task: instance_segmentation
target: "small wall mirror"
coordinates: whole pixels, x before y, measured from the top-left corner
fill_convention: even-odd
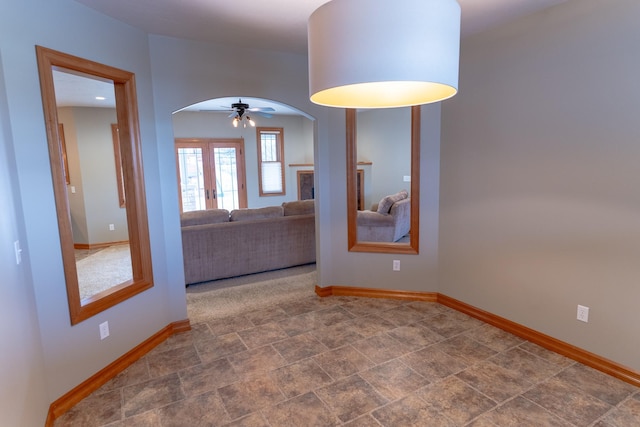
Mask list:
[[[353,109],[346,109],[347,149],[347,193],[348,247],[350,251],[367,252],[419,254],[419,220],[420,106],[403,108],[381,109],[357,111]]]
[[[54,190],[71,323],[76,324],[153,286],[150,249],[139,133],[135,81],[132,73],[38,46],[36,50],[38,63]]]

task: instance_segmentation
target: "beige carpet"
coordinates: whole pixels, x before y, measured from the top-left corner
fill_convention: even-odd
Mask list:
[[[186,291],[188,316],[192,324],[212,319],[233,316],[243,311],[276,304],[315,295],[315,285],[317,284],[315,263],[303,266],[280,270],[203,283],[189,286]]]
[[[132,272],[130,250],[128,244],[112,245],[76,262],[78,279],[81,300],[116,285],[132,279]]]

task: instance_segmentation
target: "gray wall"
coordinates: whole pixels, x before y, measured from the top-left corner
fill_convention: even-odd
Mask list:
[[[365,199],[364,208],[369,209],[373,203],[377,203],[384,197],[404,189],[410,192],[411,188],[410,182],[404,182],[402,177],[411,175],[411,108],[396,108],[392,109],[374,109],[357,111],[357,152],[358,161],[372,162],[371,167],[363,167],[365,175],[369,173],[371,177],[365,177]]]
[[[50,401],[46,391],[46,382],[43,353],[40,341],[40,329],[38,323],[32,278],[30,274],[30,264],[24,220],[22,218],[22,209],[18,191],[19,185],[10,119],[7,105],[6,88],[4,82],[4,62],[0,51],[0,204],[2,211],[0,218],[0,262],[2,298],[0,298],[0,339],[2,343],[2,362],[0,366],[0,415],[3,424],[10,426],[31,426],[42,425],[45,418],[48,405]],[[14,250],[14,241],[19,242],[23,249],[22,263],[17,265]]]
[[[639,83],[640,3],[636,0],[575,0],[462,42],[460,94],[443,105],[440,273],[440,291],[446,294],[640,371],[640,341],[638,337],[640,289],[640,194],[638,188],[640,87]],[[591,307],[589,324],[576,321],[577,304]]]
[[[0,313],[4,326],[0,338],[14,344],[3,358],[0,407],[3,419],[16,420],[12,425],[39,425],[51,402],[171,322],[186,318],[172,112],[201,100],[240,94],[275,100],[299,109],[313,119],[303,126],[313,131],[316,172],[318,284],[441,292],[640,370],[636,326],[640,320],[637,310],[640,244],[637,222],[640,206],[636,188],[640,100],[637,57],[639,4],[633,0],[608,1],[578,0],[463,42],[460,94],[451,100],[422,108],[420,255],[356,254],[347,251],[345,137],[344,110],[319,107],[308,100],[307,59],[303,56],[226,47],[145,34],[69,0],[42,1],[24,0],[4,5],[0,20],[0,140],[0,202],[10,214],[1,216],[0,266],[8,279]],[[72,328],[69,320],[35,56],[35,43],[135,72],[137,83],[155,287]],[[592,307],[590,324],[575,322],[577,303]],[[23,242],[24,265],[15,266],[11,245],[15,239]],[[98,323],[110,321],[111,337],[99,341]],[[401,272],[392,272],[392,259],[402,260]],[[441,188],[440,126],[442,113],[443,127]]]
[[[440,136],[440,117],[441,105],[435,104],[422,106],[421,121],[421,129],[420,186],[421,190],[420,209],[420,253],[416,255],[366,253],[349,252],[347,249],[346,190],[346,151],[344,110],[334,109],[330,111],[328,126],[330,130],[327,156],[319,159],[331,165],[331,173],[321,175],[322,185],[328,185],[331,190],[331,206],[329,226],[323,229],[320,236],[321,244],[330,245],[330,266],[325,261],[319,267],[324,274],[321,279],[321,286],[337,285],[399,290],[433,292],[438,292],[437,273],[438,221]],[[401,270],[396,272],[392,270],[393,260],[401,260]],[[394,155],[393,150],[386,150],[387,157]],[[378,162],[374,162],[372,169],[377,167]]]
[[[353,253],[347,252],[346,207],[345,117],[344,110],[319,107],[308,100],[307,60],[305,56],[226,47],[159,36],[150,36],[150,42],[154,81],[154,95],[159,139],[163,148],[159,153],[162,163],[175,170],[175,156],[173,150],[172,112],[205,99],[238,95],[269,99],[289,105],[314,118],[317,211],[318,261],[319,284],[323,286],[336,285],[363,286],[376,288],[433,291],[437,290],[437,272],[439,157],[440,105],[433,105],[423,108],[422,145],[421,251],[419,255],[400,255]],[[166,191],[177,193],[174,173],[165,175]],[[402,271],[392,272],[392,259],[402,259]],[[264,71],[258,74],[254,73],[255,68]]]
[[[243,128],[234,128],[227,113],[223,114],[218,113],[185,111],[174,113],[173,118],[174,134],[176,138],[244,138],[248,207],[276,206],[286,201],[297,200],[297,168],[290,167],[289,164],[313,163],[313,128],[308,124],[312,121],[303,115],[275,115],[269,119],[255,115],[256,127],[278,127],[283,128],[284,140],[284,166],[286,193],[284,196],[259,196],[257,147],[256,138],[256,128],[251,127]]]
[[[17,218],[1,216],[7,224],[5,243],[10,245],[18,238],[23,242],[25,263],[21,268],[12,267],[5,248],[2,253],[3,264],[14,278],[6,285],[8,311],[1,310],[3,322],[12,330],[2,332],[3,342],[14,342],[14,335],[18,337],[4,368],[11,372],[10,378],[24,381],[1,382],[2,397],[11,394],[14,405],[7,407],[3,397],[2,417],[21,420],[11,425],[41,425],[49,403],[53,401],[172,322],[187,318],[181,252],[175,241],[180,239],[175,191],[166,194],[160,185],[161,175],[175,180],[174,168],[161,173],[157,144],[147,35],[142,32],[89,9],[72,0],[39,1],[28,0],[3,3],[0,19],[0,54],[2,58],[2,98],[6,99],[7,113],[2,115],[10,132],[3,132],[3,152],[14,153],[9,159],[3,158],[2,165],[8,162],[12,185],[3,185],[2,204],[8,202],[9,212],[15,209]],[[155,287],[73,327],[70,323],[56,217],[35,51],[37,44],[134,72],[136,77],[149,222]],[[100,341],[98,324],[109,320],[111,336]],[[34,416],[39,422],[25,419]],[[43,405],[43,393],[48,403]]]
[[[101,108],[74,107],[58,109],[59,120],[64,126],[65,138],[69,168],[70,183],[67,188],[72,220],[74,243],[96,244],[128,240],[126,209],[120,207],[117,186],[116,173],[111,124],[117,122],[115,109]],[[108,224],[114,224],[114,230],[110,232]],[[70,187],[75,188],[75,193],[71,192]]]

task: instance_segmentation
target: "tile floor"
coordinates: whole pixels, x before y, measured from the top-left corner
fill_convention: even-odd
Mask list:
[[[56,427],[67,426],[305,426],[469,426],[474,427],[517,426],[572,426],[621,427],[640,426],[640,389],[632,386],[438,304],[348,297],[311,298],[264,308],[195,325],[191,331],[170,338],[56,421]]]

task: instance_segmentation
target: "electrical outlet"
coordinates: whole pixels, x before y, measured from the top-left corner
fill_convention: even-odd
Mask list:
[[[411,176],[403,176],[403,182],[411,182]]]
[[[103,340],[109,336],[110,335],[108,321],[105,321],[99,325],[100,335],[100,339]]]
[[[393,260],[393,271],[400,271],[400,260]]]
[[[589,307],[578,305],[577,308],[577,320],[584,322],[588,322],[589,312]]]
[[[114,231],[115,229],[115,225],[113,224],[109,224],[109,229],[110,231]]]

